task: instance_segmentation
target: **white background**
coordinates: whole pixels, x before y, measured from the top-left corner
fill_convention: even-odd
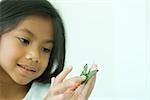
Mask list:
[[[56,7],[60,13],[64,21],[66,30],[67,46],[67,51],[65,67],[70,65],[74,66],[74,69],[70,76],[79,75],[86,62],[89,66],[95,63],[99,65],[99,71],[97,77],[96,85],[92,94],[88,100],[150,100],[150,38],[150,0],[48,0]]]

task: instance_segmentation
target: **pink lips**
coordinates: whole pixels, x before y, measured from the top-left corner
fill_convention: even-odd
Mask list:
[[[28,71],[36,72],[35,68],[33,67],[31,67],[27,65],[16,64],[19,66],[23,68]]]
[[[18,68],[19,66],[19,71],[24,75],[28,76],[32,76],[36,71],[36,68],[28,65],[22,64],[17,64]]]

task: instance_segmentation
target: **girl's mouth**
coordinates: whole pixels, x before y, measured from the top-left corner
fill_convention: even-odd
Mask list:
[[[36,71],[36,69],[35,68],[28,65],[21,64],[17,64],[18,67],[20,72],[24,75],[27,76],[32,76]]]

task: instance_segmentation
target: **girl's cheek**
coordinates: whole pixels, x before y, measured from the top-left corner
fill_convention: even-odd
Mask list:
[[[49,59],[48,58],[44,59],[46,58],[41,58],[41,63],[40,61],[41,68],[40,68],[42,72],[43,73],[48,66]]]

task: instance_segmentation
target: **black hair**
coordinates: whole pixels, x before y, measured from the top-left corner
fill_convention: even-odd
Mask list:
[[[49,83],[51,77],[55,77],[56,76],[63,70],[65,58],[65,31],[63,22],[58,12],[52,5],[49,1],[45,0],[4,0],[0,1],[0,36],[5,33],[14,29],[19,23],[24,18],[30,15],[39,15],[41,16],[50,18],[52,20],[54,28],[54,44],[50,57],[48,65],[45,71],[41,76],[34,80],[32,81],[36,81],[44,83]],[[50,71],[55,70],[52,72]]]

